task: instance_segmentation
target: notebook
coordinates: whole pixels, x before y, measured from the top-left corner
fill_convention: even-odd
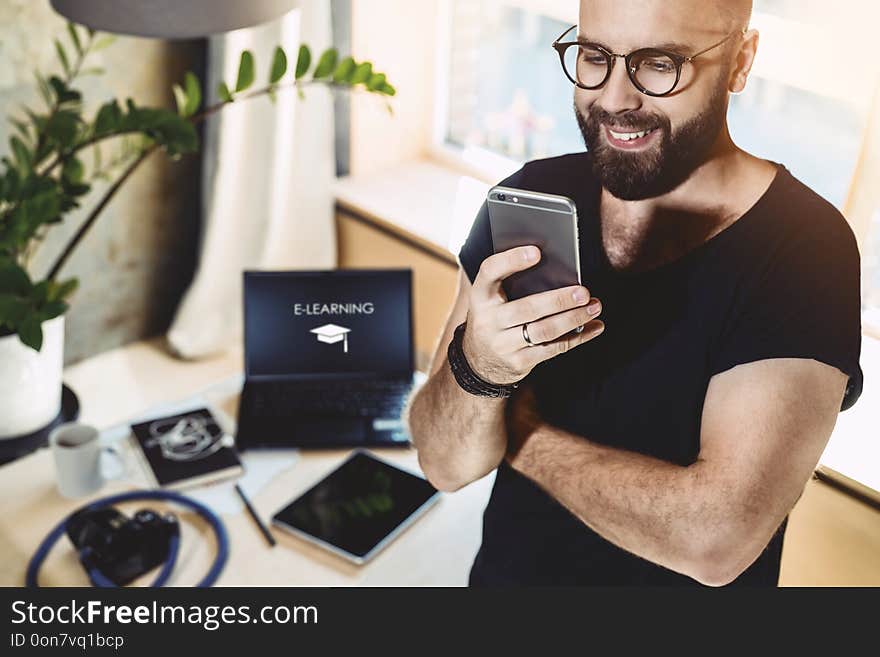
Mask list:
[[[132,425],[131,430],[145,466],[146,473],[157,487],[180,488],[213,482],[218,480],[242,475],[244,470],[234,445],[234,438],[222,429],[208,408],[200,408],[184,413],[160,417]]]

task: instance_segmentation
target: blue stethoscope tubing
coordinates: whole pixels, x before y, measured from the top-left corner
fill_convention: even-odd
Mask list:
[[[161,490],[128,492],[103,498],[84,506],[78,511],[91,511],[116,504],[138,500],[155,500],[175,503],[194,510],[210,524],[217,539],[217,555],[210,569],[204,578],[195,585],[199,587],[211,587],[221,573],[228,559],[229,551],[229,539],[223,522],[211,509],[199,502],[176,492]],[[26,587],[38,587],[38,577],[39,571],[50,550],[64,533],[70,516],[61,521],[45,538],[37,549],[28,566],[26,576]],[[169,552],[164,565],[151,586],[160,587],[166,583],[176,563],[179,549],[179,536],[173,536],[169,543]],[[114,583],[96,569],[90,569],[89,576],[94,585],[100,587],[115,587]]]

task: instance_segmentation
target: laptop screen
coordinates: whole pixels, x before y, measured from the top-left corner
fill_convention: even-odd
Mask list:
[[[246,369],[248,376],[275,376],[313,374],[412,374],[411,272],[407,270],[336,270],[321,272],[244,272]]]

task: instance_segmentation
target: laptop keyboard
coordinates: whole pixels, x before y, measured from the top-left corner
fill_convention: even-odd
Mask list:
[[[398,418],[402,412],[406,397],[412,385],[409,381],[395,380],[353,380],[337,382],[290,382],[263,384],[253,389],[252,408],[255,415],[265,417],[292,417],[300,414],[317,415],[332,415],[354,417]]]

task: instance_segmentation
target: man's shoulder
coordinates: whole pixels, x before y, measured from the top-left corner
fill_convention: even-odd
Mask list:
[[[787,229],[810,241],[826,242],[831,239],[839,245],[855,246],[856,242],[854,233],[847,219],[837,207],[799,179],[786,168],[782,171],[786,178],[781,188],[779,199],[780,205],[784,209],[783,215],[786,219]]]

